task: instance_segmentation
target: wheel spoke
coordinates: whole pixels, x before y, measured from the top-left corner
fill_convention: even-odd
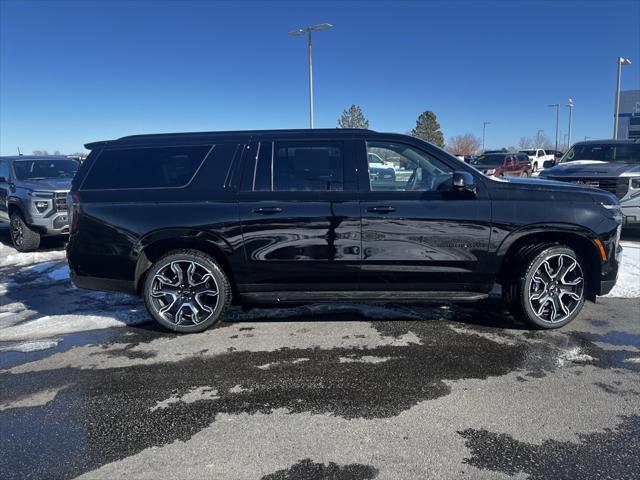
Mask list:
[[[184,273],[182,269],[179,265],[178,262],[172,262],[170,267],[176,276],[178,285],[182,285],[184,281]]]
[[[553,323],[561,322],[572,314],[579,306],[583,298],[584,284],[581,267],[576,258],[565,253],[548,256],[543,260],[531,278],[529,289],[529,303],[536,316],[543,321]]]

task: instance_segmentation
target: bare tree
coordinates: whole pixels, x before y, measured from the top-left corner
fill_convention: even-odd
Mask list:
[[[33,155],[40,156],[44,156],[49,155],[48,151],[46,150],[33,150],[32,153]]]
[[[481,140],[470,132],[465,134],[456,136],[450,138],[447,144],[447,150],[452,153],[460,155],[473,155],[477,153],[481,145]]]
[[[550,140],[549,139],[543,132],[539,131],[538,131],[535,136],[533,142],[533,147],[536,148],[543,148],[544,145],[549,144],[550,144]]]
[[[523,150],[532,148],[532,139],[529,137],[521,137],[519,140],[518,145],[519,149]]]
[[[60,151],[59,150],[55,150],[53,154],[56,155],[62,155]]]

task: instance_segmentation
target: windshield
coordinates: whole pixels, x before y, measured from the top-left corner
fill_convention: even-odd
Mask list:
[[[38,159],[36,160],[20,160],[14,162],[14,169],[17,179],[22,180],[33,180],[55,178],[73,178],[79,166],[78,162],[74,160],[59,159],[55,160]]]
[[[635,144],[575,144],[562,158],[559,163],[583,160],[592,160],[608,162],[631,163],[640,163],[640,143]]]
[[[488,155],[482,155],[478,157],[470,162],[474,165],[499,165],[504,161],[505,156],[500,154],[490,154]]]

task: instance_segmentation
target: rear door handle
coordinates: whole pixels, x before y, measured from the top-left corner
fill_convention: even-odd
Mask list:
[[[273,214],[282,212],[282,208],[278,207],[261,207],[260,208],[256,208],[252,211],[255,213],[264,214]]]
[[[375,206],[371,207],[368,207],[367,210],[368,212],[377,213],[390,213],[395,211],[396,210],[394,207],[390,206]]]

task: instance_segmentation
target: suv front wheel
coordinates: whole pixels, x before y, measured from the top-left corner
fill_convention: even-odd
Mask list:
[[[161,257],[150,269],[144,282],[143,293],[146,306],[152,317],[167,329],[182,333],[193,333],[203,331],[220,321],[231,300],[231,287],[225,273],[208,255],[196,250],[175,250]]]
[[[537,328],[552,329],[561,327],[572,321],[580,312],[583,307],[585,299],[585,281],[584,270],[581,260],[572,249],[562,246],[552,246],[539,251],[525,259],[520,265],[513,279],[503,288],[503,295],[508,308],[517,319],[524,321]]]
[[[38,249],[41,237],[38,232],[29,227],[19,212],[13,212],[10,217],[10,232],[11,238],[14,248],[20,252],[30,252]]]

